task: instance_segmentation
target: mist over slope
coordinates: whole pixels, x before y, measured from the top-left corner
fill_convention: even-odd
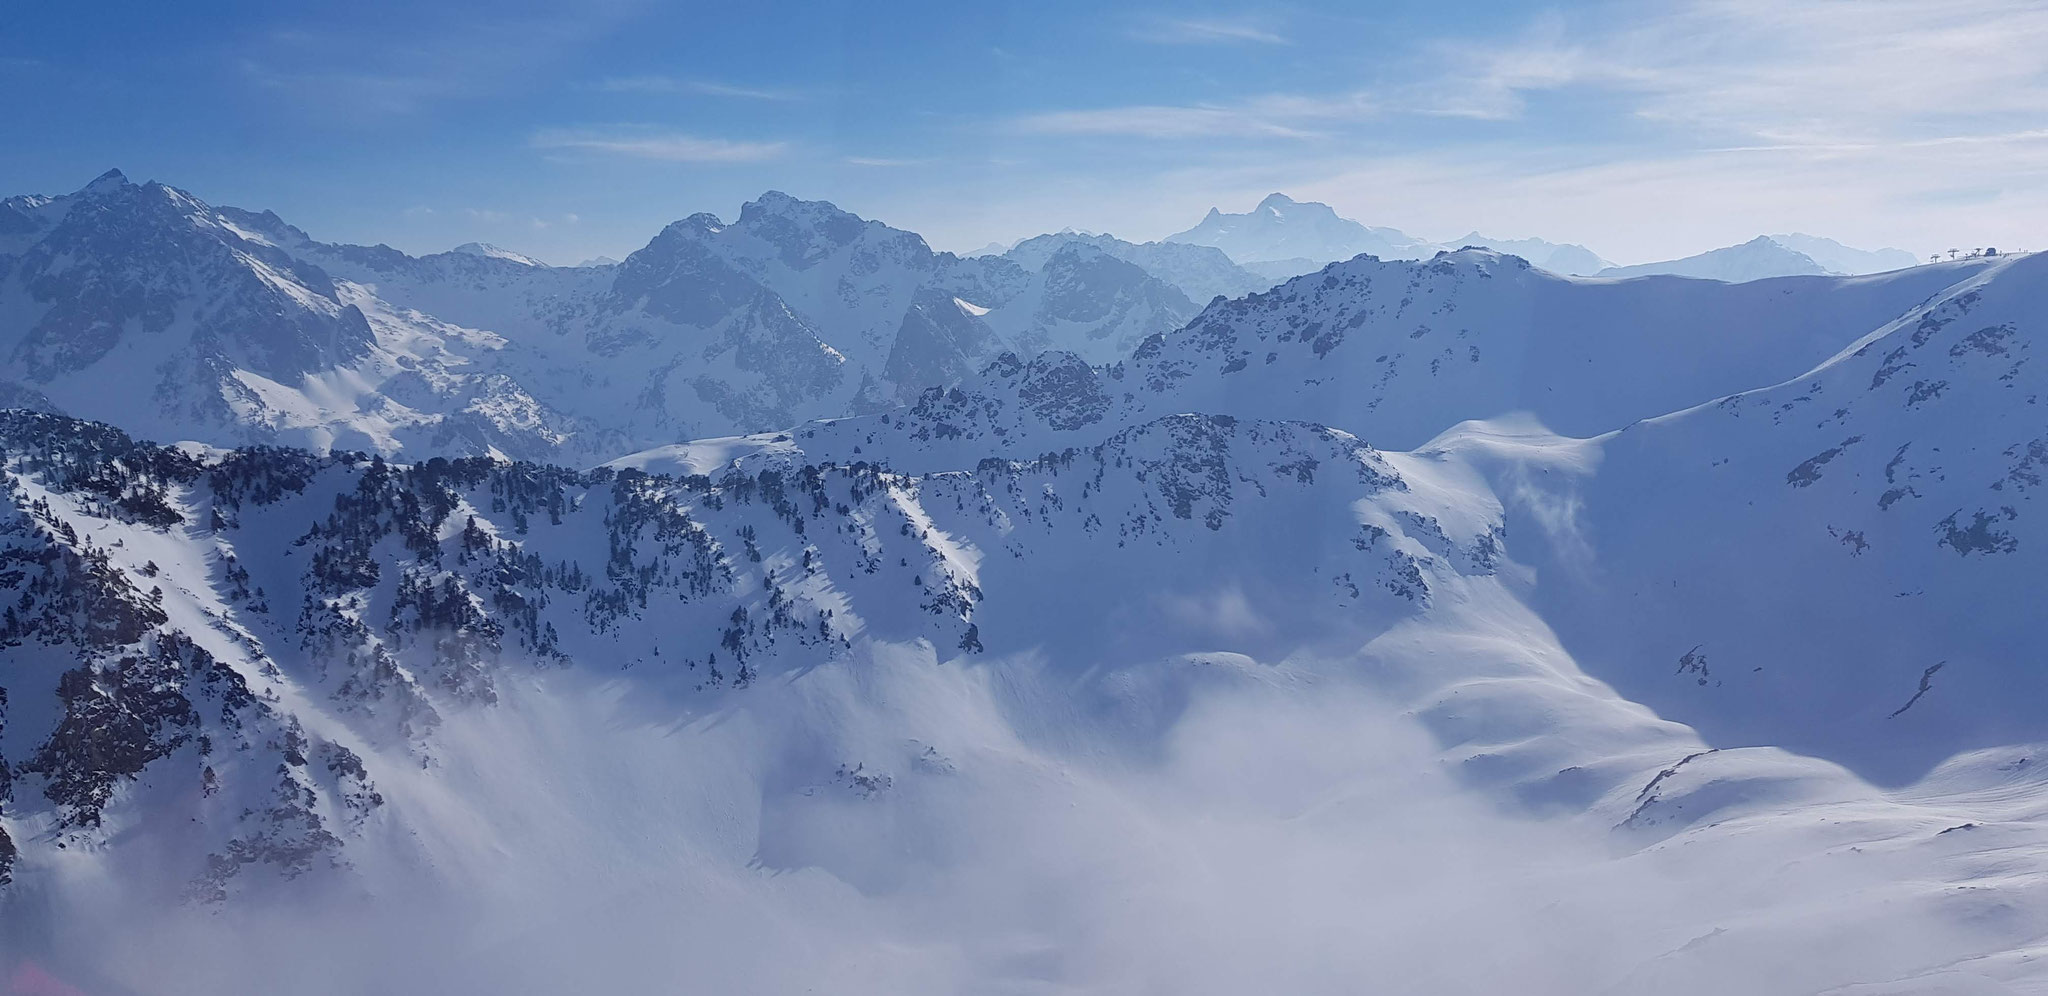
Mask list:
[[[480,247],[429,257],[317,243],[278,221],[112,177],[65,199],[9,200],[33,224],[0,244],[17,403],[0,426],[0,977],[97,993],[714,991],[1007,992],[2023,993],[2048,991],[2048,795],[2035,493],[2047,455],[2038,364],[2048,260],[1971,259],[1863,277],[1570,279],[1481,248],[1410,261],[1360,257],[1197,310],[1177,281],[1238,278],[1205,253],[1065,237],[967,261],[823,204],[769,194],[731,223],[695,215],[617,266],[558,268]],[[93,377],[143,384],[193,388],[96,400]],[[95,403],[122,427],[73,417]]]

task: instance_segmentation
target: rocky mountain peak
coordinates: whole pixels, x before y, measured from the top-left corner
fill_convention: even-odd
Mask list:
[[[77,191],[82,195],[98,195],[132,185],[123,172],[117,168],[108,170]]]

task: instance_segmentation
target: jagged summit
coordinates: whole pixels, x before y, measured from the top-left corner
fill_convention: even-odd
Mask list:
[[[126,186],[131,186],[130,182],[124,173],[117,167],[106,171],[80,189],[78,193],[86,195],[100,194]]]
[[[327,273],[234,223],[243,214],[223,214],[190,194],[155,182],[135,186],[113,170],[74,196],[52,199],[34,210],[19,245],[0,247],[0,310],[19,319],[0,330],[0,380],[17,383],[49,399],[56,407],[158,432],[207,437],[236,422],[238,409],[257,402],[269,384],[290,383],[358,362],[372,354],[375,335],[365,316]]]
[[[799,198],[782,191],[771,189],[742,205],[738,224],[760,223],[763,219],[774,216],[788,217],[817,225],[839,225],[864,226],[869,222],[827,200]]]
[[[1218,247],[1239,264],[1302,259],[1328,262],[1367,253],[1385,258],[1425,258],[1441,247],[1388,228],[1371,228],[1339,216],[1328,204],[1296,201],[1284,194],[1274,193],[1264,198],[1250,213],[1226,215],[1213,207],[1198,226],[1167,237],[1166,241]]]

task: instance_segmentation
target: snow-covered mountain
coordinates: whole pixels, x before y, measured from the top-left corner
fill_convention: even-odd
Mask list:
[[[1083,245],[1026,269],[1000,257],[969,260],[931,251],[917,235],[775,192],[747,204],[733,224],[704,213],[674,224],[617,266],[557,267],[479,243],[419,258],[388,248],[321,243],[271,213],[211,206],[177,189],[110,174],[71,196],[10,198],[0,248],[0,383],[33,405],[214,444],[277,443],[433,455],[485,453],[583,463],[660,443],[882,408],[968,375],[1004,350],[1072,349],[1104,363],[1195,314],[1184,295],[1134,266]]]
[[[1761,236],[1748,242],[1674,260],[1625,266],[1610,266],[1598,271],[1600,277],[1625,277],[1664,274],[1737,282],[1780,276],[1833,273],[1842,274],[1872,273],[1912,266],[1917,261],[1901,250],[1864,251],[1852,249],[1830,240],[1809,236]]]
[[[1214,303],[1179,333],[1149,339],[1124,363],[1100,368],[1073,356],[1005,357],[955,389],[925,392],[906,419],[887,413],[798,427],[794,445],[814,458],[851,460],[879,445],[897,466],[923,470],[967,467],[983,456],[1023,457],[1061,448],[1111,425],[1189,411],[1343,426],[1392,449],[1414,448],[1460,420],[1529,412],[1560,433],[1586,436],[1793,376],[1988,264],[1980,260],[1931,265],[1879,276],[1784,278],[1738,284],[1665,276],[1627,281],[1566,278],[1491,251],[1465,250],[1424,262],[1353,259],[1243,299]]]
[[[145,425],[177,437],[229,442],[268,437],[359,446],[389,438],[402,428],[440,429],[465,406],[464,392],[450,386],[446,374],[497,343],[485,332],[392,320],[376,303],[246,225],[275,219],[218,212],[181,191],[154,183],[136,185],[112,171],[70,196],[8,199],[5,210],[14,218],[0,252],[0,379],[47,400],[52,407],[128,425]],[[425,414],[400,398],[440,408]]]
[[[1178,287],[1149,273],[1145,268],[1090,244],[1076,242],[1060,247],[1030,268],[1035,277],[1031,286],[996,309],[981,309],[977,316],[987,321],[1003,341],[1028,354],[1054,348],[1070,350],[1095,362],[1112,362],[1126,355],[1148,336],[1175,331],[1198,310]],[[961,376],[950,376],[946,382],[957,382]],[[972,313],[976,308],[963,304]]]
[[[1213,208],[1197,227],[1168,237],[1166,242],[1216,247],[1270,285],[1313,270],[1328,262],[1346,260],[1363,253],[1386,259],[1426,259],[1438,253],[1468,247],[1485,248],[1520,256],[1537,266],[1564,275],[1590,275],[1612,265],[1581,245],[1555,243],[1538,238],[1494,239],[1475,232],[1444,244],[1416,238],[1394,229],[1368,226],[1340,216],[1327,204],[1295,201],[1283,194],[1273,193],[1247,214],[1224,214]]]
[[[1241,264],[1302,259],[1328,262],[1350,258],[1365,253],[1388,259],[1423,259],[1447,247],[1411,237],[1392,228],[1369,227],[1336,214],[1330,206],[1317,202],[1297,202],[1281,193],[1272,193],[1246,214],[1225,214],[1214,208],[1193,228],[1167,237],[1164,241],[1216,247]]]
[[[979,986],[1239,991],[1258,977],[1317,992],[1367,972],[1427,992],[2022,992],[2039,985],[2048,853],[2041,676],[2026,663],[2048,625],[2020,595],[2044,569],[2030,501],[2038,477],[2042,258],[1956,263],[1860,279],[1574,281],[1474,250],[1419,264],[1354,260],[1245,301],[1214,305],[1185,332],[1155,338],[1118,375],[1057,356],[994,363],[977,394],[931,391],[914,406],[774,436],[698,444],[592,472],[480,459],[401,464],[358,455],[148,446],[106,427],[30,412],[0,416],[7,496],[4,561],[8,886],[0,938],[57,978],[108,990],[639,988],[682,970],[720,988],[845,974],[863,991],[952,991]],[[1273,381],[1209,390],[1252,345],[1341,377],[1349,350],[1423,349],[1457,332],[1584,399],[1411,362],[1351,406]],[[1010,384],[1004,424],[949,455],[917,443],[976,432],[994,381]],[[1518,941],[1483,959],[1442,958],[1441,935],[1458,925]],[[1315,906],[1302,925],[1262,929],[1255,915],[1281,894]],[[1414,381],[1456,402],[1395,418]],[[1279,416],[1296,405],[1350,421],[1359,433]],[[1393,886],[1428,902],[1374,916]]]
[[[1562,572],[1540,603],[1572,654],[1628,695],[1720,742],[1768,743],[1835,761],[1885,784],[1908,782],[1951,757],[2043,738],[2035,704],[2048,695],[2048,673],[2030,664],[2044,637],[2031,611],[2015,611],[2043,567],[2042,468],[2048,464],[2048,421],[2041,417],[2044,382],[2030,351],[2043,339],[2048,257],[2033,256],[1975,273],[1864,336],[1800,377],[1635,425],[1600,441],[1597,472],[1560,452],[1532,456],[1515,474],[1546,465],[1551,475],[1579,476],[1576,549],[1602,564],[1597,575]],[[1768,545],[1774,577],[1764,584],[1750,574]],[[1674,640],[1695,664],[1673,682]],[[1968,618],[1967,635],[1935,621]]]

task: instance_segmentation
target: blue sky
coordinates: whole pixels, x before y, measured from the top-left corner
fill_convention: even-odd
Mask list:
[[[2048,3],[2013,0],[1679,0],[1661,3],[1408,2],[1190,7],[1047,2],[722,4],[611,0],[304,5],[208,0],[180,4],[20,0],[0,45],[0,192],[66,192],[112,165],[239,207],[271,208],[323,240],[384,241],[416,253],[483,239],[560,263],[635,250],[666,222],[704,209],[726,216],[768,187],[833,201],[958,250],[1069,226],[1147,240],[1190,226],[1210,205],[1244,211],[1270,190],[1331,202],[1348,216],[1441,240],[1471,232],[1582,242],[1620,262],[1659,259],[1791,229],[1924,252],[1956,246],[2041,243],[2048,223]]]

